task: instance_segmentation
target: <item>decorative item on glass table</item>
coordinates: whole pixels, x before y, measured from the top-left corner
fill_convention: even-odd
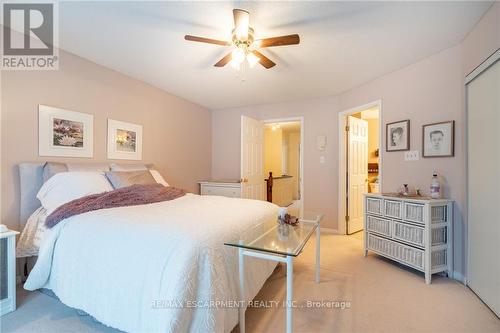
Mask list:
[[[280,216],[279,219],[279,223],[282,224],[287,224],[293,226],[297,225],[299,223],[299,219],[298,218],[287,213],[283,215],[285,216]]]

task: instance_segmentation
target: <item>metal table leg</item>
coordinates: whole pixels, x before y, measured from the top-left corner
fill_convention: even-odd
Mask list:
[[[316,231],[316,268],[315,277],[316,283],[319,283],[320,281],[320,236],[321,234],[320,227],[318,224]]]
[[[240,333],[245,333],[245,320],[246,302],[244,288],[244,250],[243,248],[239,248],[239,279],[240,300],[244,303],[238,308],[239,322],[239,329]]]
[[[293,301],[293,256],[286,256],[287,272],[287,293],[286,297],[287,301],[286,316],[286,332],[291,333],[293,326],[293,316],[292,312],[293,308],[292,309]]]

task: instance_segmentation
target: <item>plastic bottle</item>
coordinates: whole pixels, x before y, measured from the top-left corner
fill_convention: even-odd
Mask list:
[[[430,188],[431,198],[435,199],[439,199],[441,197],[440,188],[440,184],[437,173],[435,172],[434,171],[433,175]]]

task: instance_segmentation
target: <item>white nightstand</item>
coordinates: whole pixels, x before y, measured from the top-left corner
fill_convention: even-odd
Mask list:
[[[0,278],[0,316],[13,311],[16,309],[16,261],[15,248],[16,236],[19,232],[9,230],[0,234]]]
[[[200,186],[200,195],[213,195],[224,196],[228,197],[241,198],[241,183],[237,180],[212,180],[206,181],[199,182]]]

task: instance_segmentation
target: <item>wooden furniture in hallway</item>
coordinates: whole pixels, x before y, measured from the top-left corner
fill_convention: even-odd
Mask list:
[[[287,207],[293,203],[293,177],[288,175],[283,175],[279,177],[274,177],[270,171],[268,179],[266,179],[267,189],[267,201],[274,203],[281,207]]]

